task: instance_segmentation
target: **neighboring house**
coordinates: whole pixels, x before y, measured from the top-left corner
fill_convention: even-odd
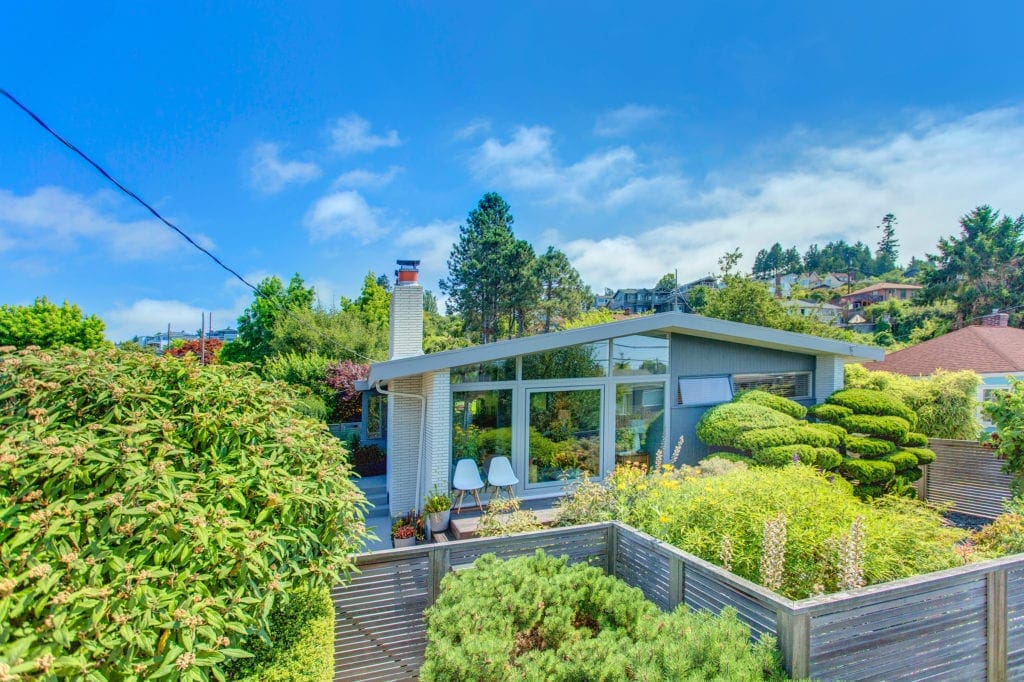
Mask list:
[[[153,348],[159,350],[165,349],[170,342],[179,339],[186,341],[198,339],[200,335],[189,332],[168,330],[168,332],[159,332],[153,335],[134,337],[134,341],[143,347]]]
[[[392,510],[416,508],[434,484],[447,491],[457,459],[475,459],[485,474],[491,457],[508,456],[519,481],[514,490],[520,498],[553,497],[563,492],[563,475],[605,475],[621,462],[659,464],[654,457],[659,448],[670,454],[679,438],[684,437],[681,462],[695,463],[708,453],[695,434],[695,425],[709,406],[730,400],[736,390],[762,387],[809,405],[819,402],[843,385],[844,362],[883,359],[883,349],[677,312],[635,317],[606,324],[515,339],[426,355],[422,351],[422,285],[408,280],[394,286],[390,323],[390,360],[370,365],[368,379],[359,386],[387,395],[387,484]]]
[[[603,300],[609,301],[605,307],[612,311],[621,311],[630,314],[641,314],[651,312],[669,312],[674,311],[693,312],[689,302],[689,294],[692,289],[701,286],[714,288],[718,286],[718,280],[710,275],[681,285],[674,289],[620,289],[610,296],[597,297],[596,302],[599,306]]]
[[[233,328],[222,328],[224,329],[212,330],[208,333],[207,338],[220,340],[226,343],[230,342],[238,338],[239,334],[238,330]]]
[[[869,322],[864,316],[859,313],[854,313],[842,326],[852,331],[864,333],[873,333],[875,325],[873,322]]]
[[[910,300],[916,291],[921,290],[923,286],[917,285],[883,282],[854,291],[841,297],[842,302],[851,307],[862,307],[891,300]]]
[[[884,361],[863,363],[869,370],[893,372],[913,377],[928,376],[940,369],[951,371],[972,370],[981,376],[982,382],[977,395],[979,402],[989,400],[994,391],[1009,388],[1008,376],[1024,380],[1024,330],[1007,326],[1009,317],[1006,313],[995,313],[982,318],[980,325],[966,327],[886,355]],[[982,420],[982,426],[991,426]]]
[[[832,304],[798,299],[782,301],[782,305],[790,311],[798,314],[804,317],[813,317],[822,322],[830,325],[836,324],[840,317],[843,308]]]

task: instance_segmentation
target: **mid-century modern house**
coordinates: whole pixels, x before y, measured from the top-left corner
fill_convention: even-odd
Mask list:
[[[844,363],[883,359],[883,349],[677,312],[648,315],[595,326],[514,339],[426,355],[422,351],[423,287],[417,282],[417,261],[402,261],[392,297],[390,324],[390,360],[371,365],[364,389],[372,388],[388,396],[387,481],[391,510],[418,508],[433,485],[448,491],[457,460],[473,459],[485,476],[491,457],[507,456],[519,481],[513,492],[522,499],[560,495],[563,477],[603,476],[625,461],[652,464],[659,449],[670,454],[679,438],[684,438],[681,463],[696,463],[708,452],[695,435],[696,422],[710,406],[730,400],[737,390],[760,387],[809,405],[818,403],[843,385]]]

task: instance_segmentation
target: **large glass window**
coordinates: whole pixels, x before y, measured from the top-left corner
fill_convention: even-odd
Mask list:
[[[805,399],[811,397],[812,381],[812,372],[787,372],[785,373],[757,374],[734,374],[732,380],[734,392],[757,389],[791,399]]]
[[[383,395],[370,395],[367,404],[367,439],[379,439],[384,437],[386,425],[387,405],[387,397]]]
[[[613,340],[612,355],[612,366],[614,375],[621,376],[666,374],[668,370],[669,354],[669,341],[667,335],[637,335],[617,338]]]
[[[578,378],[602,377],[607,375],[608,359],[608,341],[577,345],[523,356],[523,380]]]
[[[457,367],[451,369],[451,383],[459,383],[490,382],[516,380],[516,361],[514,357],[491,362],[479,363]]]
[[[528,483],[540,483],[558,481],[561,477],[576,478],[599,475],[600,467],[601,389],[587,389],[577,390],[550,390],[529,392],[529,404]]]
[[[655,467],[654,456],[663,446],[665,423],[664,382],[651,382],[649,383],[628,383],[616,385],[615,447],[616,453],[616,464],[631,463]]]
[[[486,474],[491,458],[498,456],[511,457],[512,405],[512,389],[479,391],[453,391],[452,448],[452,471],[459,459],[472,459],[479,465],[482,474]]]

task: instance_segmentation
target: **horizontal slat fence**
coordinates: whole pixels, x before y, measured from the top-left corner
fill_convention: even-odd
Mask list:
[[[332,592],[336,609],[335,680],[412,680],[422,663],[426,644],[422,613],[436,598],[445,573],[467,567],[478,557],[489,552],[504,558],[533,554],[537,549],[600,567],[641,590],[653,602],[666,611],[683,602],[691,608],[718,611],[729,605],[756,635],[776,635],[787,671],[794,677],[821,680],[1008,680],[1024,680],[1024,554],[845,592],[794,602],[623,524],[610,522],[570,528],[558,528],[503,538],[476,539],[363,554],[355,558],[361,572]]]
[[[952,503],[954,511],[985,517],[993,518],[1003,513],[1003,503],[1011,497],[1010,484],[1013,477],[1002,472],[1002,462],[988,449],[973,441],[931,439],[929,446],[936,454],[936,461],[927,466],[924,483],[924,496],[928,501],[938,503]]]

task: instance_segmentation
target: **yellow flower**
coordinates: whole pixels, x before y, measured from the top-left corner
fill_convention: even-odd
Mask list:
[[[665,515],[661,515],[659,519],[661,523],[668,523],[669,519],[669,517]]]

